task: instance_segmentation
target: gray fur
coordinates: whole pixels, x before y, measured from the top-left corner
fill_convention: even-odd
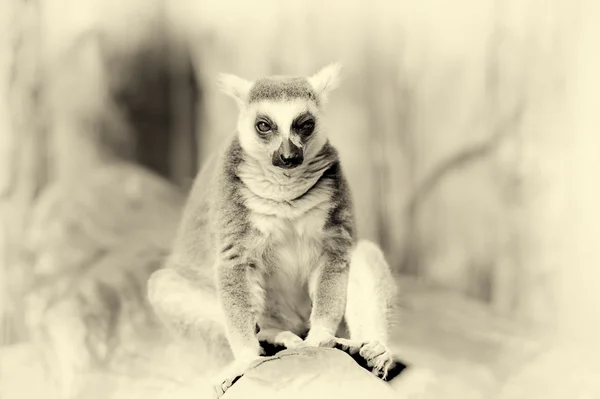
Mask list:
[[[258,79],[248,93],[248,103],[253,103],[263,100],[284,101],[298,98],[317,102],[317,96],[307,79],[303,77],[270,77]]]

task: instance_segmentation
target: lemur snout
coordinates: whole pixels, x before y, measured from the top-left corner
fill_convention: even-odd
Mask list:
[[[303,160],[303,158],[302,154],[293,155],[289,157],[287,157],[283,154],[281,154],[279,158],[278,162],[275,163],[275,167],[276,166],[284,168],[294,168],[302,164]]]
[[[274,166],[286,169],[291,169],[296,167],[302,164],[304,159],[302,149],[298,147],[294,144],[289,139],[284,141],[278,149],[278,150],[274,152],[272,159],[272,163]]]

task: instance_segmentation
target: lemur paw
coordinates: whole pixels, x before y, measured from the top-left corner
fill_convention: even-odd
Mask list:
[[[278,346],[282,346],[286,348],[292,348],[297,346],[304,341],[298,336],[290,331],[280,331],[269,329],[260,331],[257,336],[259,341],[263,341],[269,344]]]
[[[304,341],[300,337],[288,331],[286,331],[281,334],[281,335],[277,337],[279,339],[279,343],[287,348],[291,348],[296,347],[302,343]]]
[[[378,341],[372,341],[363,344],[359,351],[359,355],[366,361],[368,368],[370,368],[372,373],[383,380],[387,380],[389,371],[396,365],[396,362],[391,351],[387,347],[386,345]]]
[[[318,347],[335,348],[343,351],[347,353],[352,356],[358,354],[360,350],[363,345],[363,343],[346,339],[340,338],[333,336],[323,335],[319,337],[315,337],[312,339],[308,338],[295,347]]]
[[[346,339],[340,338],[335,338],[335,343],[334,347],[347,353],[352,356],[353,356],[360,352],[363,345],[363,343]]]
[[[213,379],[214,398],[219,398],[240,378],[250,369],[255,362],[260,360],[260,357],[255,357],[242,360],[236,360],[229,365]]]
[[[334,347],[347,353],[362,367],[370,371],[377,377],[385,381],[390,381],[399,375],[407,367],[402,361],[398,360],[387,347],[386,345],[378,341],[369,341],[367,342],[336,338],[336,343]]]
[[[322,328],[312,328],[304,340],[296,345],[295,344],[295,348],[312,347],[319,347],[334,348],[336,345],[338,338],[337,338],[327,330]]]
[[[267,330],[261,330],[257,335],[261,346],[264,350],[266,356],[272,356],[283,350],[297,347],[304,340],[290,331],[282,331],[269,329]]]
[[[390,350],[382,343],[378,341],[368,342],[362,342],[339,338],[335,338],[336,343],[335,348],[339,349],[349,354],[363,366],[369,370],[378,377],[386,381],[389,377],[393,378],[396,374],[389,371],[398,368],[403,369],[406,365],[396,362]]]

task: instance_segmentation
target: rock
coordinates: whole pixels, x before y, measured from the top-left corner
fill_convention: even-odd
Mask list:
[[[383,381],[374,376],[368,371],[358,366],[356,362],[348,355],[340,350],[327,348],[304,348],[296,350],[285,350],[259,361],[224,394],[223,399],[259,398],[263,399],[278,398],[296,399],[305,398],[374,398],[383,399],[396,397],[394,391]]]

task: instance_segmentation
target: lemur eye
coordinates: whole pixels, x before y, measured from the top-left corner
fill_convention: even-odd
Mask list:
[[[265,133],[270,131],[271,130],[271,126],[267,123],[263,121],[261,121],[256,124],[256,129],[260,132]]]
[[[315,126],[314,121],[310,120],[305,122],[300,126],[300,128],[301,130],[306,133],[311,133],[314,129]]]

